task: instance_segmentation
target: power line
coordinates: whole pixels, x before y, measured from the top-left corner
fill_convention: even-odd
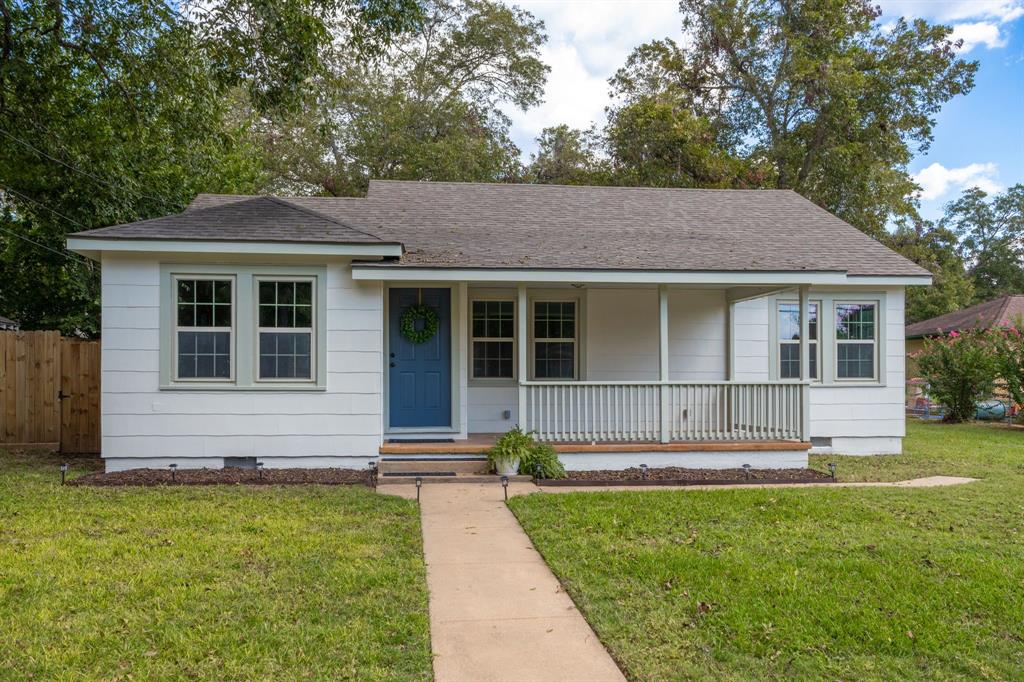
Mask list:
[[[129,187],[116,184],[92,173],[81,169],[60,159],[55,157],[1,128],[0,133],[43,157],[59,164],[74,172],[78,173],[115,189],[125,189],[140,198],[145,198],[158,202],[167,208],[176,209],[174,205],[159,197],[153,195],[149,195]]]
[[[22,240],[35,246],[46,250],[75,262],[81,262],[90,265],[88,261],[78,254],[65,251],[60,251],[29,238],[5,227],[0,226],[0,231],[4,232],[14,237]]]
[[[9,187],[5,187],[3,190],[30,202],[45,209],[58,216],[74,224],[87,230],[92,229],[88,226],[38,201]]]

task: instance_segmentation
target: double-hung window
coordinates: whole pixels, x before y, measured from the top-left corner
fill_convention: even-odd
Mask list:
[[[207,277],[175,276],[174,281],[175,300],[174,319],[174,359],[175,377],[180,380],[193,381],[231,381],[234,376],[234,303],[234,277]]]
[[[290,381],[311,381],[315,375],[314,362],[315,290],[313,278],[257,278],[257,379],[263,381],[285,380]]]
[[[878,317],[877,302],[847,302],[835,301],[836,380],[870,380],[877,379],[877,355]]]
[[[534,301],[533,308],[533,374],[535,379],[575,379],[577,375],[578,350],[577,327],[577,306],[575,301]]]
[[[473,300],[471,308],[472,312],[471,333],[472,363],[472,378],[477,379],[514,379],[516,360],[514,343],[515,331],[515,306],[512,300]]]
[[[801,379],[800,354],[800,336],[801,332],[800,313],[800,304],[796,302],[779,302],[778,307],[779,379]],[[819,337],[819,319],[820,303],[812,300],[808,305],[809,333],[808,343],[809,349],[809,378],[813,380],[819,379],[820,352]]]

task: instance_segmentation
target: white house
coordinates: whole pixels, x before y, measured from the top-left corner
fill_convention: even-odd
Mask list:
[[[929,273],[791,191],[702,190],[374,181],[366,198],[291,198],[200,195],[185,213],[71,235],[69,248],[102,262],[102,452],[108,470],[153,466],[212,467],[261,461],[268,467],[304,466],[363,467],[378,458],[480,454],[491,439],[517,424],[556,444],[568,469],[623,468],[637,464],[702,467],[806,465],[808,449],[860,454],[900,452],[904,428],[904,287],[930,283]]]

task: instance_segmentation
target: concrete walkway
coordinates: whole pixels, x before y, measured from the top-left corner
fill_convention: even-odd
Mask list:
[[[591,682],[624,681],[624,677],[505,505],[501,485],[453,484],[423,485],[420,501],[429,598],[430,624],[436,682],[517,682],[570,681]],[[415,498],[415,486],[381,486],[379,492]],[[510,485],[510,494],[538,490],[532,483]]]

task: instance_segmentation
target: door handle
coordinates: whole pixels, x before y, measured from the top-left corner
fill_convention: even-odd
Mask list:
[[[394,352],[390,352],[389,357],[391,358],[395,358],[395,354]]]
[[[392,369],[393,368],[396,366],[396,363],[394,362],[390,362],[389,365]]]

